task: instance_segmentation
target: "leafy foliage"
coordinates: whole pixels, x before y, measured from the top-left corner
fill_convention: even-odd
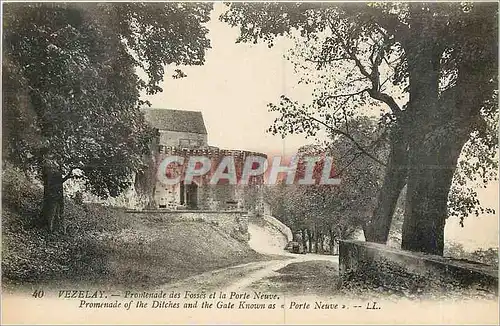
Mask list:
[[[486,188],[491,182],[498,180],[498,139],[497,135],[498,121],[498,110],[496,109],[498,96],[496,91],[493,97],[483,109],[481,113],[484,124],[480,130],[473,132],[462,150],[462,154],[463,158],[458,162],[457,169],[454,175],[452,187],[449,194],[449,215],[460,217],[460,222],[463,227],[464,223],[464,218],[469,215],[473,214],[477,216],[481,214],[495,214],[495,208],[485,207],[480,202],[478,198],[477,189],[482,187]]]
[[[202,215],[198,221],[171,223],[158,227],[158,216],[154,214],[127,214],[121,209],[86,203],[82,204],[77,198],[73,199],[65,198],[64,218],[67,222],[67,234],[54,234],[45,232],[33,227],[33,221],[38,219],[39,204],[43,196],[43,191],[40,185],[34,183],[22,172],[6,163],[2,171],[2,285],[9,286],[33,283],[59,287],[63,284],[91,284],[107,288],[120,286],[127,289],[139,288],[149,288],[184,278],[198,273],[267,258],[250,249],[246,243],[232,238],[213,223],[205,223]]]
[[[480,67],[467,83],[468,98],[474,98],[459,116],[480,111],[478,122],[473,122],[468,142],[463,149],[448,197],[448,214],[464,217],[470,214],[494,213],[494,209],[482,207],[477,195],[477,180],[484,184],[496,179],[498,139],[496,129],[498,119],[496,57],[496,7],[485,4],[443,3],[439,4],[371,3],[322,4],[314,3],[272,3],[260,4],[232,3],[220,19],[241,30],[237,42],[265,42],[271,47],[276,39],[285,36],[295,39],[295,46],[285,57],[293,63],[302,83],[314,85],[310,103],[300,103],[284,95],[275,103],[269,104],[270,110],[279,114],[269,131],[283,136],[300,133],[310,137],[321,137],[324,132],[343,136],[356,144],[349,130],[342,128],[346,121],[360,115],[378,117],[381,125],[388,134],[398,127],[417,134],[422,131],[412,127],[411,121],[423,120],[420,126],[431,126],[441,121],[445,124],[433,131],[431,148],[439,143],[439,139],[463,129],[450,121],[455,108],[465,102],[455,93],[460,82],[459,71],[469,79],[468,67]],[[433,48],[441,57],[438,74],[439,88],[431,91],[439,94],[441,108],[429,114],[435,117],[432,121],[425,121],[426,113],[410,106],[410,71],[419,66],[426,48]],[[371,154],[371,147],[357,146],[364,155],[376,160]],[[413,94],[424,94],[424,90],[416,86],[419,81],[414,80]],[[475,116],[467,121],[477,121]]]
[[[139,92],[144,89],[151,94],[162,90],[158,86],[164,75],[164,65],[203,65],[205,50],[211,46],[206,36],[208,30],[204,25],[208,20],[212,4],[164,3],[147,4],[141,3],[106,3],[86,4],[12,3],[4,6],[4,42],[3,83],[5,91],[3,118],[5,127],[3,148],[5,157],[23,169],[41,176],[42,164],[49,162],[63,174],[63,181],[72,178],[81,179],[92,193],[102,197],[116,196],[131,184],[131,175],[142,167],[141,155],[146,151],[151,132],[146,125],[138,106],[144,104],[139,98]],[[137,68],[144,70],[147,77],[144,81],[136,73]]]
[[[2,173],[2,182],[3,186],[2,197],[2,265],[3,277],[11,282],[27,282],[40,281],[71,276],[75,279],[85,274],[96,272],[101,273],[104,266],[101,261],[105,259],[106,253],[89,234],[106,229],[111,230],[116,224],[116,220],[107,208],[96,205],[88,207],[81,206],[70,199],[66,199],[65,219],[68,223],[66,235],[48,234],[33,227],[37,219],[42,199],[42,190],[40,186],[33,182],[23,173],[9,164],[5,164]]]
[[[498,248],[478,249],[473,251],[471,250],[465,250],[461,244],[455,243],[450,243],[445,250],[445,255],[459,260],[464,260],[468,262],[476,262],[492,266],[493,267],[498,268]]]
[[[330,141],[323,144],[305,146],[300,149],[298,154],[300,163],[307,157],[316,157],[327,156],[332,158],[335,165],[333,175],[341,179],[341,185],[324,185],[320,184],[306,185],[295,184],[289,185],[282,183],[269,190],[268,196],[273,215],[292,228],[294,232],[305,228],[333,236],[337,239],[344,239],[351,238],[356,232],[360,230],[366,217],[371,214],[371,211],[376,203],[376,195],[380,187],[383,175],[383,169],[380,165],[365,157],[360,158],[361,154],[356,146],[349,140],[339,136],[332,135]],[[376,140],[380,143],[373,155],[381,158],[387,154],[386,142],[380,139],[382,133],[374,121],[365,117],[349,120],[349,128],[353,130],[353,136],[358,144],[366,145]],[[301,168],[299,164],[297,175],[302,178]]]

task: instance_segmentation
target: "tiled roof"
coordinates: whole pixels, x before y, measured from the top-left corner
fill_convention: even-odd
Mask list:
[[[166,109],[144,108],[143,110],[147,122],[154,128],[161,130],[184,132],[203,134],[207,134],[207,132],[201,112],[195,111],[186,111],[182,110]]]

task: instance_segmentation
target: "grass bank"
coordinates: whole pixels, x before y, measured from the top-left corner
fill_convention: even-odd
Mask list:
[[[65,198],[65,218],[67,229],[65,234],[49,234],[35,227],[42,198],[42,189],[31,182],[20,172],[4,166],[2,178],[2,283],[6,289],[27,286],[33,283],[58,286],[83,286],[136,289],[150,288],[203,272],[247,262],[268,259],[268,257],[255,252],[246,243],[233,238],[213,225],[205,222],[153,222],[147,218],[143,219],[131,216],[121,209],[94,204],[84,204],[75,199]]]

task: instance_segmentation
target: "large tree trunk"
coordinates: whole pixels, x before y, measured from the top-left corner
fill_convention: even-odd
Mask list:
[[[443,136],[439,137],[439,131],[436,113],[438,106],[434,103],[438,93],[431,87],[415,80],[415,84],[420,84],[419,88],[413,87],[413,102],[410,95],[411,108],[413,115],[412,133],[409,148],[409,164],[405,205],[405,211],[402,235],[402,249],[440,255],[444,247],[444,226],[447,210],[447,199],[449,188],[446,175],[444,168],[450,171],[450,166],[442,166],[440,162],[444,156],[449,155],[444,142]],[[417,77],[420,73],[414,73]],[[426,93],[430,94],[425,98]]]
[[[474,126],[480,118],[480,111],[481,105],[485,99],[484,94],[479,93],[475,85],[479,85],[482,75],[474,76],[474,67],[460,71],[456,89],[451,92],[451,100],[445,97],[450,94],[444,94],[440,109],[441,117],[436,117],[440,123],[440,127],[429,133],[418,143],[413,143],[412,154],[414,165],[408,179],[408,184],[402,242],[402,249],[442,255],[444,248],[444,229],[447,216],[447,210],[448,196],[459,156],[463,147],[469,138]]]
[[[404,222],[403,226],[402,249],[442,255],[444,247],[444,229],[447,216],[448,195],[460,153],[480,115],[480,108],[492,91],[488,76],[495,75],[496,70],[486,74],[480,69],[487,69],[485,65],[478,67],[477,65],[464,63],[458,68],[458,77],[454,88],[442,94],[438,104],[436,104],[437,92],[437,75],[432,68],[438,65],[440,56],[434,52],[422,59],[422,50],[420,50],[419,66],[410,71],[410,106],[414,113],[414,124],[410,145],[409,168]]]
[[[392,219],[397,203],[400,194],[406,182],[408,155],[407,148],[407,137],[403,126],[393,129],[390,136],[390,151],[387,166],[383,183],[378,195],[377,202],[371,221],[365,225],[364,232],[366,241],[381,243],[386,244],[388,237]]]
[[[136,172],[134,187],[138,196],[144,200],[144,205],[148,208],[156,208],[157,204],[154,197],[156,189],[157,172],[156,167],[156,158],[153,152],[150,157],[146,155],[142,158],[145,165],[144,170]]]
[[[435,36],[442,34],[438,24],[428,24],[434,20],[433,10],[423,10],[420,3],[411,3],[409,7],[408,25],[412,26],[401,42],[405,50],[409,74],[410,100],[404,114],[408,120],[409,139],[407,185],[402,242],[403,249],[435,254],[442,254],[444,245],[444,229],[447,213],[447,205],[448,195],[459,155],[477,120],[481,105],[497,85],[493,82],[497,73],[497,28],[485,31],[491,34],[484,34],[485,44],[484,51],[476,51],[477,55],[465,55],[460,58],[456,88],[456,101],[440,106],[439,84],[440,72],[440,62],[444,48],[443,42]],[[385,230],[387,220],[382,213],[379,224],[376,217],[374,221],[377,230]],[[366,227],[369,240],[385,240],[382,231],[377,235]],[[470,44],[464,44],[464,49]]]
[[[411,25],[412,32],[404,46],[408,61],[409,83],[409,92],[410,96],[407,108],[409,133],[409,143],[407,189],[402,239],[402,249],[439,254],[443,236],[448,192],[446,176],[450,171],[450,166],[440,166],[442,159],[450,154],[441,151],[447,149],[443,139],[448,135],[439,135],[442,123],[442,115],[439,109],[439,91],[440,61],[443,49],[433,39],[438,32],[426,24],[432,20],[431,13],[423,10],[420,4],[410,4],[409,21]]]
[[[47,228],[50,232],[54,232],[64,230],[64,219],[63,221],[64,211],[63,186],[63,181],[62,172],[56,167],[52,166],[49,164],[45,164],[43,168],[43,173],[42,173],[44,188],[44,194],[42,206],[42,210],[40,216],[40,224],[42,227]]]
[[[435,131],[433,135],[429,135],[428,141],[412,149],[413,156],[421,163],[413,168],[409,177],[402,237],[402,249],[442,255],[444,247],[444,230],[447,213],[448,196],[456,166],[462,148],[469,136],[469,128],[458,129],[455,133],[443,128]],[[437,136],[447,130],[448,137]],[[438,143],[428,143],[433,141]]]

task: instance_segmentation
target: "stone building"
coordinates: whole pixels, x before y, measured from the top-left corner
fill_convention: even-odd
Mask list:
[[[178,184],[170,185],[162,184],[157,177],[157,168],[160,162],[167,156],[173,155],[184,157],[186,163],[191,156],[202,156],[210,158],[214,170],[223,157],[230,156],[234,158],[236,169],[240,171],[247,155],[267,157],[265,154],[241,150],[227,150],[208,145],[208,136],[203,117],[201,112],[166,109],[148,109],[143,110],[147,121],[157,132],[157,137],[151,144],[150,171],[150,177],[151,181],[146,190],[151,192],[150,208],[180,210],[220,210],[243,209],[259,213],[263,210],[262,197],[263,177],[252,177],[249,185],[234,185],[222,181],[215,185],[209,185],[206,178],[196,178],[192,184],[185,184],[182,178]]]
[[[145,118],[152,128],[158,129],[159,139],[157,139],[159,152],[163,151],[165,147],[194,148],[208,148],[208,143],[207,139],[208,137],[207,132],[201,112],[176,110],[170,109],[144,109]]]

